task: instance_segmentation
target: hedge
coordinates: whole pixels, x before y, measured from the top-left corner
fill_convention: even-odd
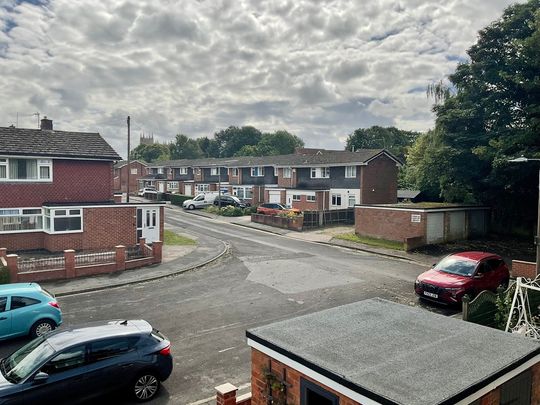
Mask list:
[[[185,201],[194,198],[191,196],[176,194],[171,194],[170,196],[170,200],[172,204],[180,206],[182,206],[183,202]]]

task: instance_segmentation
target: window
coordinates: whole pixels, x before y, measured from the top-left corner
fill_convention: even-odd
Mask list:
[[[316,168],[311,168],[311,178],[329,178],[330,176],[330,171],[329,167],[318,167]]]
[[[263,177],[264,175],[264,167],[252,167],[251,170],[251,176],[254,177]]]
[[[13,158],[0,158],[0,180],[25,181],[29,180],[34,181],[52,181],[52,159],[35,159]]]
[[[345,177],[348,178],[355,178],[356,176],[356,166],[346,166],[345,169]]]
[[[212,176],[216,176],[219,175],[219,168],[215,167],[211,168],[211,174]]]
[[[196,191],[199,192],[205,192],[209,191],[209,184],[197,184],[196,187]]]
[[[283,178],[291,178],[292,176],[292,172],[291,168],[283,168]]]
[[[238,177],[239,173],[239,169],[237,168],[232,168],[231,171],[231,176],[236,177]]]
[[[14,208],[12,209],[0,209],[0,232],[13,232],[42,230],[43,228],[42,208],[32,208],[22,209]]]
[[[528,369],[500,386],[500,404],[527,405],[531,403],[532,373],[531,369]]]
[[[307,197],[306,195],[306,200],[309,202],[315,202],[316,200],[316,196],[314,195],[308,195]]]
[[[135,337],[128,338],[113,338],[91,343],[89,362],[94,362],[118,356],[128,352],[134,349],[135,345],[139,338]]]
[[[177,182],[168,182],[167,185],[167,189],[172,189],[177,190],[179,187],[179,183]]]
[[[339,397],[332,393],[326,390],[322,387],[303,378],[301,378],[300,383],[300,395],[301,399],[300,404],[303,405],[339,405]]]
[[[41,302],[39,300],[27,297],[17,296],[12,296],[10,309],[12,310],[34,305]]]
[[[68,349],[62,352],[56,356],[47,363],[42,367],[42,371],[48,374],[54,374],[81,366],[85,364],[86,352],[86,346],[83,344]]]
[[[233,187],[232,194],[237,197],[241,199],[251,199],[252,197],[252,187]]]
[[[136,168],[131,168],[131,174],[133,175],[137,175],[138,173],[138,169]]]
[[[278,168],[276,167],[274,167],[274,176],[277,177],[278,177]]]
[[[82,209],[47,209],[45,213],[45,220],[46,224],[44,228],[51,233],[64,232],[77,232],[82,231]]]
[[[356,203],[356,199],[355,195],[349,195],[348,198],[348,207],[354,207]]]
[[[293,194],[292,196],[292,200],[295,201],[301,201],[301,195]]]
[[[7,297],[0,297],[0,312],[4,312],[6,309]]]
[[[336,206],[341,206],[341,194],[332,194],[331,199],[331,205]]]
[[[158,168],[157,170],[157,174],[163,174],[164,172],[163,168]]]
[[[182,167],[180,168],[179,169],[179,174],[182,175],[187,175],[188,173],[187,167]]]

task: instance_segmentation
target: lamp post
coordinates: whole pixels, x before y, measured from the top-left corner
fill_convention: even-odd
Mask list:
[[[538,204],[537,225],[537,229],[535,238],[536,252],[536,275],[540,274],[540,168],[539,171],[539,175],[538,179],[539,183],[538,188],[539,193],[538,198]],[[521,155],[521,157],[509,160],[507,161],[514,163],[525,163],[531,161],[540,161],[540,158],[527,158]]]

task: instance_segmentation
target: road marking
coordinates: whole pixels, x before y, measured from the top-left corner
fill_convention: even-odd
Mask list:
[[[218,353],[222,353],[233,349],[236,347],[228,347],[230,348],[223,349],[218,351]]]

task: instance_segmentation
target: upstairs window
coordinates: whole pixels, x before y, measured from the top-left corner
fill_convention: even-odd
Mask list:
[[[291,178],[292,176],[292,172],[291,168],[283,168],[283,178]]]
[[[311,168],[311,178],[329,178],[330,176],[330,171],[329,167],[313,167],[315,168]]]
[[[138,169],[136,168],[131,168],[131,174],[133,175],[137,175],[138,173]]]
[[[52,159],[36,159],[14,158],[0,158],[0,180],[17,181],[48,181],[52,180]]]
[[[238,177],[239,173],[239,169],[237,168],[232,168],[231,171],[231,176],[234,177]]]
[[[180,168],[179,169],[179,174],[182,175],[187,175],[188,172],[187,167],[182,167]]]
[[[345,177],[348,178],[356,178],[356,166],[346,166],[345,169]]]
[[[215,167],[211,168],[211,174],[212,176],[216,176],[219,175],[219,168]]]
[[[278,177],[279,171],[278,173],[278,168],[276,167],[274,167],[274,176],[277,177]]]
[[[254,177],[263,177],[264,175],[264,167],[252,167],[251,170],[251,176]]]

